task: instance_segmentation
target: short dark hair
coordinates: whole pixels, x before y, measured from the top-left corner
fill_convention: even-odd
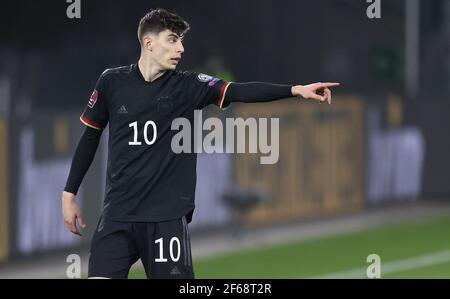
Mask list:
[[[182,37],[189,31],[190,27],[189,23],[185,21],[182,17],[174,13],[161,8],[157,8],[155,9],[151,9],[140,21],[138,28],[138,39],[142,45],[143,36],[147,33],[155,33],[157,34],[167,29],[168,29]]]

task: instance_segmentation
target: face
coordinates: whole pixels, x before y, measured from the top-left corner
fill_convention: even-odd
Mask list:
[[[181,59],[181,56],[184,51],[183,43],[183,38],[178,35],[170,30],[166,29],[158,34],[150,34],[144,37],[144,47],[146,52],[156,65],[157,65],[163,70],[174,70]]]

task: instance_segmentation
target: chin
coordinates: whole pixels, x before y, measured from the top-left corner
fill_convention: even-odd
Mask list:
[[[165,69],[168,70],[175,70],[177,66],[177,65],[178,64],[174,65],[171,60],[170,62],[164,65]]]

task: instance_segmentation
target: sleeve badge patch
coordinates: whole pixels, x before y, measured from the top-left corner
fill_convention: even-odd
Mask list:
[[[208,82],[214,79],[213,77],[202,73],[200,75],[199,73],[197,77],[200,82]]]

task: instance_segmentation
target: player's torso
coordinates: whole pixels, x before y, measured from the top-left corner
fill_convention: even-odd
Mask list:
[[[196,156],[191,147],[194,143],[191,139],[194,126],[194,111],[199,105],[194,98],[196,93],[192,92],[193,87],[199,87],[184,72],[167,72],[153,82],[145,82],[139,72],[122,71],[108,74],[108,84],[107,105],[109,128],[107,178],[105,205],[104,212],[111,218],[139,221],[161,221],[186,214],[193,209],[196,177]],[[175,136],[184,136],[185,131],[189,133],[187,141],[191,150],[181,152],[173,149],[173,144],[179,149]],[[187,124],[187,130],[176,125],[172,129],[172,124]]]
[[[179,132],[172,129],[172,122],[178,118],[184,118],[193,124],[194,106],[191,100],[187,98],[183,91],[183,78],[175,72],[168,72],[153,82],[149,83],[127,74],[119,74],[111,78],[111,92],[108,99],[109,127],[108,179],[113,183],[116,190],[122,186],[128,188],[131,184],[136,185],[135,190],[149,188],[152,183],[152,178],[155,182],[162,177],[166,178],[168,174],[176,172],[180,175],[192,168],[195,170],[195,156],[174,153],[172,146],[173,136]]]

